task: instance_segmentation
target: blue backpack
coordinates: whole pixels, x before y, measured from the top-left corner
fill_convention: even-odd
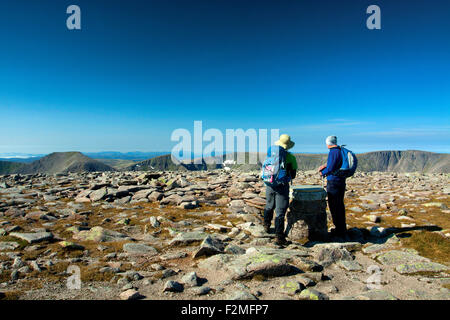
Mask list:
[[[342,163],[341,168],[334,172],[333,174],[334,176],[343,177],[347,178],[353,176],[356,170],[358,162],[356,157],[354,153],[350,150],[346,149],[343,144],[343,146],[340,146],[341,153],[342,157]]]
[[[289,183],[290,179],[286,169],[286,159],[287,151],[280,146],[271,146],[268,150],[267,157],[264,162],[262,166],[261,174],[261,178],[265,184],[270,186],[275,187],[282,184]]]

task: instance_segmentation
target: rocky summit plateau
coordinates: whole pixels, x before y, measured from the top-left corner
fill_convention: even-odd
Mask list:
[[[257,173],[221,169],[210,171],[139,171],[69,172],[59,173],[18,173],[0,176],[0,299],[152,299],[235,299],[254,300],[261,299],[306,300],[349,299],[353,300],[450,299],[450,190],[448,173],[424,173],[358,172],[347,181],[346,203],[349,232],[345,239],[330,238],[325,241],[296,240],[284,248],[274,245],[272,233],[266,233],[262,225],[262,213],[265,202],[265,188]],[[300,171],[293,185],[321,185],[321,180],[314,171]],[[332,224],[328,212],[328,229]]]

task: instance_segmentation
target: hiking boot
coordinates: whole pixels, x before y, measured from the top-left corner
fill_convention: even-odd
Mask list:
[[[264,224],[264,229],[266,233],[270,233],[270,224]]]
[[[277,235],[276,237],[275,244],[279,246],[286,246],[290,244],[291,244],[291,242],[286,240],[285,236],[283,235]]]
[[[343,231],[338,232],[336,229],[331,229],[329,234],[328,237],[330,241],[337,242],[345,242],[348,238],[346,235],[346,231],[342,232]]]

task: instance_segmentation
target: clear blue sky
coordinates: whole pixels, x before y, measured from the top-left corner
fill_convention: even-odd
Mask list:
[[[193,130],[193,120],[203,120],[204,129],[277,128],[293,137],[296,152],[325,152],[324,138],[332,133],[356,152],[395,149],[415,149],[442,152],[450,152],[450,1],[372,1],[359,0],[323,1],[185,0],[181,1],[105,0],[2,0],[0,4],[0,152],[44,153],[73,150],[88,152],[108,150],[127,151],[169,151],[176,143],[170,141],[171,132],[178,127]],[[69,31],[66,27],[66,7],[77,3],[82,9],[82,31]],[[382,30],[366,29],[366,9],[371,3],[381,6]]]

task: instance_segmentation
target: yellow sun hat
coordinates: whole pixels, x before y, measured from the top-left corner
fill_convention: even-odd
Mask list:
[[[285,134],[282,134],[279,139],[279,140],[275,142],[275,145],[277,145],[282,147],[287,150],[292,148],[295,144],[291,139],[289,135]]]

